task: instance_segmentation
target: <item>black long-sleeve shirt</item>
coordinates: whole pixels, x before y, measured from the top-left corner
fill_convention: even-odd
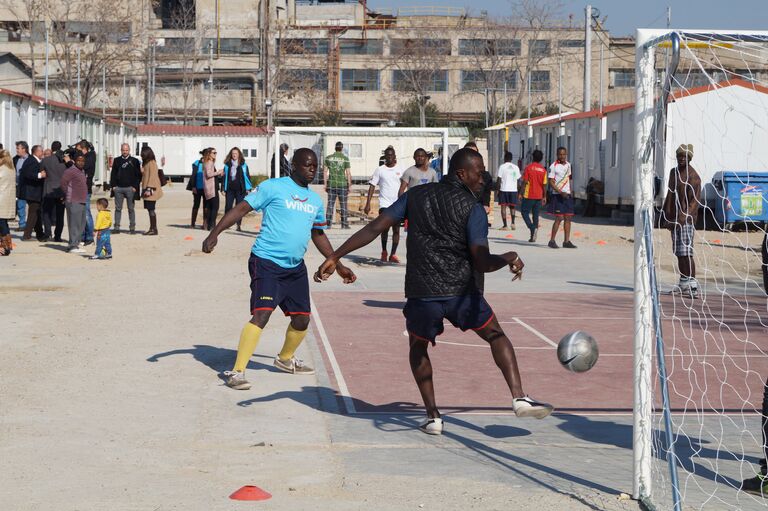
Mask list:
[[[120,187],[132,187],[139,191],[141,180],[141,165],[138,159],[129,155],[126,159],[121,155],[114,159],[112,165],[109,184],[111,188]]]

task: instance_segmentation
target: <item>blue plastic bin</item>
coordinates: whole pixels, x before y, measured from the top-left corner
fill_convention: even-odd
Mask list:
[[[768,223],[768,172],[742,171],[725,171],[716,173],[713,179],[713,184],[718,193],[715,203],[715,218],[719,224],[724,227],[740,222]]]

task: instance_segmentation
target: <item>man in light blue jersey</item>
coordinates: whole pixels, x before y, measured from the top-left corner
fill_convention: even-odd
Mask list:
[[[276,368],[294,374],[314,374],[314,370],[293,355],[305,337],[309,325],[310,305],[308,275],[303,259],[310,239],[321,253],[328,258],[334,250],[323,230],[327,227],[322,198],[307,187],[315,178],[318,165],[317,157],[311,149],[303,148],[295,152],[292,162],[292,172],[290,176],[267,180],[260,185],[257,191],[246,196],[245,200],[227,212],[203,243],[203,252],[210,253],[216,247],[218,235],[233,225],[252,210],[263,211],[262,229],[253,245],[248,265],[251,278],[250,320],[242,330],[236,359],[233,369],[224,373],[229,387],[239,390],[247,390],[251,386],[244,376],[245,368],[257,345],[261,334],[275,308],[279,307],[290,320],[282,350],[273,361]],[[336,269],[346,284],[357,280],[352,271],[342,265]]]

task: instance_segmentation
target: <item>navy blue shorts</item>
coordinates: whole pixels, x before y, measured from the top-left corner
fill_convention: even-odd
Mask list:
[[[513,207],[517,205],[518,199],[518,192],[506,192],[502,191],[498,193],[498,198],[497,202],[501,205],[511,206]]]
[[[558,193],[550,195],[550,199],[548,202],[548,213],[557,216],[574,216],[574,201],[573,196],[563,197]]]
[[[439,299],[408,299],[403,310],[406,321],[407,331],[416,338],[434,343],[435,338],[444,332],[443,320],[447,319],[456,327],[463,331],[470,330],[480,330],[489,324],[494,317],[493,310],[482,295],[476,294]]]
[[[309,315],[311,310],[307,270],[303,261],[294,268],[284,268],[268,259],[260,258],[251,254],[248,263],[249,272],[251,279],[251,296],[250,301],[251,315],[260,310],[267,310],[271,311],[278,307],[287,315]]]

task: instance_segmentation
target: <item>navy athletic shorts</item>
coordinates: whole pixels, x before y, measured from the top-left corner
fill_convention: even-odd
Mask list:
[[[509,192],[501,191],[498,195],[497,202],[501,205],[511,206],[513,207],[517,205],[518,199],[518,192]]]
[[[482,295],[476,294],[452,297],[427,299],[408,299],[403,310],[406,321],[407,331],[416,338],[434,343],[435,338],[444,332],[443,320],[447,319],[456,327],[463,331],[470,330],[480,330],[489,324],[494,317],[493,310]]]
[[[563,197],[558,193],[550,194],[550,198],[548,202],[548,213],[557,216],[574,216],[574,201],[573,196]]]
[[[287,315],[309,315],[311,310],[307,269],[303,261],[297,266],[293,268],[284,268],[268,259],[260,258],[251,254],[248,263],[249,272],[251,279],[251,296],[250,301],[251,315],[260,310],[267,310],[271,311],[278,307]]]

